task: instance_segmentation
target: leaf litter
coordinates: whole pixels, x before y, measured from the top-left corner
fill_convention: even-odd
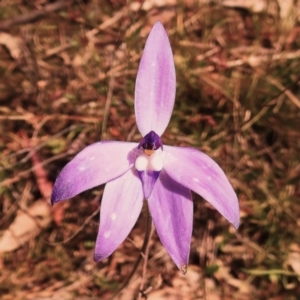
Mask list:
[[[0,69],[2,78],[0,85],[0,199],[1,248],[6,250],[0,257],[0,294],[2,299],[109,299],[126,278],[139,254],[139,242],[131,243],[143,235],[143,219],[139,220],[129,238],[110,259],[96,265],[92,260],[92,250],[99,219],[92,214],[99,208],[99,188],[79,196],[72,201],[74,205],[62,207],[56,218],[50,210],[48,199],[52,183],[64,164],[86,145],[99,139],[104,117],[108,120],[104,139],[139,140],[139,136],[134,128],[133,103],[134,82],[144,40],[155,20],[161,20],[169,33],[176,64],[177,80],[177,98],[174,114],[165,136],[164,143],[185,145],[189,143],[213,156],[229,174],[240,200],[242,224],[237,234],[232,228],[228,234],[224,229],[226,223],[200,198],[195,199],[194,229],[189,268],[186,277],[177,272],[155,234],[151,243],[147,277],[148,299],[296,299],[299,292],[299,220],[300,208],[297,200],[300,196],[299,153],[299,73],[299,38],[296,21],[285,24],[286,7],[279,14],[274,10],[255,12],[247,7],[240,10],[237,2],[223,3],[204,1],[175,3],[171,1],[146,1],[144,8],[140,1],[133,1],[129,7],[117,1],[104,1],[101,7],[94,1],[84,1],[43,16],[34,22],[28,21],[22,25],[12,24],[7,32],[0,32]],[[23,4],[19,9],[13,3],[4,7],[5,19],[36,10],[49,3],[44,1],[37,5]],[[139,268],[128,287],[122,291],[126,300],[135,297],[141,272]],[[104,116],[110,77],[114,76],[114,87],[109,108]],[[299,19],[299,6],[296,2],[291,21]],[[36,159],[26,159],[32,149],[37,149]],[[24,146],[24,130],[30,143]],[[29,181],[30,193],[24,192]],[[56,243],[72,237],[67,243]]]

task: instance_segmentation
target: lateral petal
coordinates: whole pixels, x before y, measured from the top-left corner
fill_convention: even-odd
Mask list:
[[[143,203],[143,193],[141,180],[139,178],[136,170],[133,168],[120,177],[111,181],[106,184],[102,200],[100,214],[100,224],[96,244],[94,258],[95,261],[99,261],[109,256],[126,238],[132,229],[141,211]]]
[[[175,100],[176,80],[175,69],[172,51],[167,34],[163,26],[160,22],[156,22],[151,31],[147,39],[143,54],[140,63],[137,76],[135,90],[135,112],[137,124],[140,133],[144,136],[152,130],[156,132],[160,136],[163,134],[169,122],[172,112]]]
[[[193,204],[190,190],[175,181],[163,170],[162,170],[148,201],[150,212],[152,217],[158,234],[162,243],[175,263],[182,272],[186,273],[190,249],[193,219]]]
[[[136,143],[106,141],[104,142],[97,142],[85,148],[74,157],[62,170],[56,180],[53,189],[51,199],[52,205],[58,201],[68,199],[86,190],[105,183],[123,174],[132,167],[138,152],[137,145]]]
[[[233,224],[235,228],[238,228],[240,219],[239,214],[239,203],[235,192],[225,174],[218,164],[206,154],[197,150],[192,148],[178,147],[164,146],[165,153],[164,168],[168,175],[177,182],[192,190],[200,195],[217,209],[227,220]]]

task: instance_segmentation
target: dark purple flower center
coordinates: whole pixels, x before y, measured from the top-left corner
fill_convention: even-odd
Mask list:
[[[163,149],[163,145],[161,139],[154,131],[151,131],[143,137],[138,146],[139,149],[142,148],[146,150],[156,150],[159,148]]]

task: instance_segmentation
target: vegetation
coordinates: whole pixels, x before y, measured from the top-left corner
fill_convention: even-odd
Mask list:
[[[141,140],[136,127],[133,107],[135,79],[146,37],[155,21],[160,20],[168,32],[174,55],[177,77],[177,91],[175,107],[171,121],[163,137],[164,145],[190,145],[208,154],[218,162],[228,176],[238,195],[241,215],[241,225],[238,232],[204,200],[194,194],[194,227],[188,272],[183,276],[170,259],[154,232],[149,245],[149,259],[145,281],[145,292],[150,300],[163,299],[245,299],[298,300],[300,293],[300,85],[300,42],[296,3],[290,8],[293,14],[284,15],[282,5],[274,12],[269,6],[259,11],[240,6],[239,1],[224,1],[227,7],[216,1],[137,1],[97,0],[57,2],[12,0],[0,2],[0,178],[0,294],[2,300],[15,299],[110,299],[116,290],[121,287],[130,273],[142,247],[145,229],[144,212],[129,237],[111,257],[97,264],[93,262],[93,250],[99,222],[99,208],[103,187],[95,188],[52,208],[49,199],[54,180],[64,165],[85,146],[100,140]],[[141,265],[124,289],[117,295],[116,299],[133,299],[137,297],[142,271]],[[278,2],[268,1],[270,5]]]

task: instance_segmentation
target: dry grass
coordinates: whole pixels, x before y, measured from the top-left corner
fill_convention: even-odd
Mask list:
[[[149,7],[149,0],[140,8],[141,2],[107,0],[91,1],[68,1],[65,7],[43,15],[37,20],[9,26],[6,35],[0,31],[0,224],[3,235],[21,213],[30,227],[26,233],[30,240],[15,250],[0,255],[0,294],[2,300],[15,299],[109,299],[129,274],[143,242],[144,222],[142,214],[130,236],[111,257],[100,263],[93,263],[93,249],[98,226],[99,206],[103,187],[93,189],[50,209],[47,205],[53,182],[63,166],[83,147],[100,139],[129,140],[139,141],[140,136],[136,129],[133,105],[134,84],[139,61],[146,38],[154,21],[161,20],[168,31],[174,54],[177,76],[177,95],[174,113],[163,139],[165,144],[189,145],[208,153],[222,166],[238,194],[241,210],[241,226],[237,232],[211,207],[202,199],[195,195],[194,229],[188,273],[184,276],[177,270],[155,234],[151,241],[146,285],[149,300],[164,299],[250,299],[297,300],[300,294],[300,218],[300,85],[300,36],[296,21],[287,31],[284,21],[278,16],[262,12],[256,14],[249,11],[224,7],[217,3],[187,1],[165,1],[162,7]],[[0,18],[6,20],[38,10],[48,5],[47,1],[27,1],[13,0],[0,2]],[[118,295],[117,299],[135,299],[142,270],[139,268],[127,288]],[[45,210],[33,211],[33,206],[38,204]]]

